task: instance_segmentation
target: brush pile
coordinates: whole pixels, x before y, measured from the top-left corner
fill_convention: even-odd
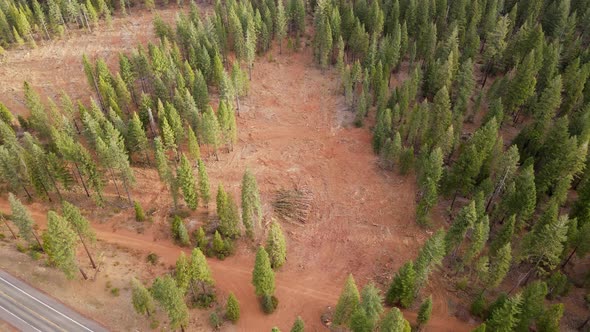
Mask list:
[[[312,206],[312,195],[310,190],[306,189],[280,189],[275,193],[275,197],[272,203],[273,208],[276,216],[281,219],[288,222],[304,224],[306,222]]]

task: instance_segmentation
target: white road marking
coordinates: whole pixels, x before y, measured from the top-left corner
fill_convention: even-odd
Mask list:
[[[11,315],[24,323],[29,326],[36,331],[41,332],[43,332],[42,331],[36,328],[18,316],[14,314],[5,308],[1,305],[0,306],[1,310],[2,309]]]
[[[5,279],[1,277],[0,278],[0,279],[13,287],[29,297],[34,300],[51,310],[72,322],[79,326],[85,330],[90,332],[94,331],[81,324],[75,320],[57,310],[36,298],[12,283]]]

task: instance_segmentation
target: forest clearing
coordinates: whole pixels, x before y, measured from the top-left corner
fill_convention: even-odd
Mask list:
[[[590,19],[567,31],[578,39],[557,35],[539,12],[534,20],[513,9],[485,15],[480,2],[449,1],[448,23],[435,20],[439,0],[431,3],[433,12],[415,17],[416,33],[405,27],[415,0],[341,2],[290,0],[280,10],[275,0],[155,6],[136,3],[124,17],[118,4],[97,0],[97,24],[84,23],[87,4],[71,22],[51,21],[60,37],[45,38],[39,18],[29,37],[13,33],[2,45],[20,44],[0,54],[0,112],[1,128],[0,267],[112,330],[259,331],[303,331],[299,318],[307,331],[408,331],[487,331],[529,331],[587,330],[589,313],[590,186],[586,155],[590,108],[590,69],[586,33],[577,33]],[[457,30],[458,25],[477,26],[476,33],[489,38],[475,47],[471,30]],[[590,6],[574,0],[571,5],[590,17]],[[569,46],[558,67],[555,45]],[[483,8],[499,5],[497,0],[483,0]],[[432,31],[420,26],[433,18]],[[559,7],[571,19],[576,11]],[[518,1],[531,9],[533,0]]]

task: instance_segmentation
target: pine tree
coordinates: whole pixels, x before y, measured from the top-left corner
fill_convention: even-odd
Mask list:
[[[180,255],[176,262],[175,271],[175,277],[176,283],[178,287],[184,294],[188,288],[189,283],[190,281],[190,277],[189,262],[185,254],[181,251]]]
[[[240,306],[234,294],[230,292],[226,304],[226,310],[225,317],[233,323],[235,323],[239,320],[240,316]]]
[[[245,59],[248,66],[249,74],[249,79],[252,80],[252,70],[254,63],[256,52],[257,38],[256,33],[252,24],[249,24],[248,28],[246,32],[245,47]]]
[[[411,306],[415,298],[417,290],[416,286],[416,274],[413,261],[409,261],[402,266],[396,274],[387,292],[385,299],[387,304],[394,305],[399,304],[405,308]]]
[[[131,119],[128,123],[127,134],[127,147],[130,152],[140,153],[144,153],[145,159],[149,164],[148,149],[148,140],[144,130],[143,125],[136,112],[134,112]]]
[[[177,149],[177,145],[175,141],[174,132],[169,124],[169,123],[166,117],[164,117],[160,119],[161,125],[161,136],[163,144],[166,150],[175,150]]]
[[[372,330],[371,325],[364,311],[359,307],[355,311],[352,315],[350,319],[349,327],[352,332],[369,332]]]
[[[283,1],[277,1],[277,10],[275,20],[275,37],[279,44],[279,53],[282,54],[282,42],[286,35],[287,29],[287,19],[283,3]]]
[[[406,325],[407,321],[404,318],[401,312],[397,307],[393,307],[384,317],[380,323],[380,327],[379,332],[406,332]]]
[[[564,311],[564,305],[560,303],[556,304],[550,306],[548,310],[538,319],[536,325],[539,332],[556,332],[560,331],[560,321],[563,315]]]
[[[242,181],[242,189],[241,193],[242,207],[242,221],[246,230],[246,234],[251,238],[253,238],[254,226],[260,227],[260,224],[262,216],[262,208],[256,179],[250,170],[246,168]]]
[[[507,220],[489,246],[489,250],[490,254],[495,255],[499,249],[506,245],[506,244],[511,243],[514,234],[515,228],[516,216],[512,214]]]
[[[199,161],[201,157],[199,144],[196,136],[191,126],[188,126],[187,131],[187,137],[188,153],[190,157],[193,161]]]
[[[523,247],[523,251],[521,254],[523,258],[531,262],[541,271],[551,271],[559,264],[564,248],[564,244],[567,239],[568,226],[569,220],[567,216],[557,217],[557,211],[558,207],[556,202],[552,202],[546,211],[530,232],[522,239]]]
[[[471,238],[471,242],[468,247],[464,257],[464,259],[467,263],[471,263],[475,257],[476,257],[482,252],[489,237],[490,228],[489,221],[489,216],[485,215],[477,221],[473,228]]]
[[[182,219],[178,216],[174,216],[172,223],[172,233],[174,237],[180,244],[184,246],[188,246],[190,243],[190,239],[184,223]]]
[[[97,267],[87,247],[86,241],[94,242],[96,238],[96,235],[89,222],[82,214],[80,210],[74,205],[66,201],[63,201],[63,216],[70,226],[72,230],[76,232],[88,256],[90,261],[93,268],[96,269]]]
[[[361,301],[359,309],[362,310],[370,328],[373,329],[380,317],[383,312],[382,297],[379,290],[373,283],[368,283],[362,290],[360,295]]]
[[[518,315],[520,314],[521,308],[522,299],[520,294],[518,294],[513,297],[504,302],[504,303],[493,311],[490,316],[486,322],[486,329],[490,331],[507,332],[513,331],[513,330],[518,322]]]
[[[212,107],[208,106],[203,116],[203,137],[204,143],[212,147],[216,156],[218,161],[217,150],[220,144],[221,138],[221,130],[217,118],[214,113]]]
[[[188,160],[184,154],[182,154],[179,167],[177,173],[178,181],[182,191],[184,199],[187,205],[191,210],[195,210],[198,205],[198,194],[195,180],[193,171],[191,166]]]
[[[510,265],[512,260],[512,254],[511,247],[510,243],[507,243],[497,251],[496,255],[492,257],[489,268],[489,271],[487,275],[487,283],[488,287],[493,288],[499,286],[510,269]]]
[[[142,315],[146,314],[149,318],[154,311],[154,305],[152,296],[142,283],[135,278],[131,278],[132,294],[132,301],[134,308],[137,313]]]
[[[528,331],[530,326],[533,321],[540,317],[544,310],[543,306],[545,297],[547,296],[548,290],[547,285],[545,282],[537,280],[527,286],[522,294],[522,298],[521,311],[518,317],[518,323],[515,329],[517,331]]]
[[[417,322],[419,327],[426,325],[428,322],[430,318],[432,311],[432,296],[429,296],[420,306],[417,317]]]
[[[517,67],[517,72],[513,79],[509,82],[505,99],[504,98],[506,110],[515,113],[519,107],[523,105],[526,100],[534,94],[536,83],[534,64],[534,51],[531,51]]]
[[[299,316],[298,316],[293,325],[290,331],[291,332],[305,332],[305,325],[303,319]]]
[[[275,277],[274,272],[271,267],[271,263],[268,255],[263,246],[259,246],[256,256],[255,264],[252,276],[252,282],[255,288],[255,292],[257,296],[261,297],[266,296],[273,296],[275,289]]]
[[[470,204],[461,209],[448,231],[447,231],[445,239],[446,247],[446,252],[449,253],[459,247],[463,241],[466,233],[469,228],[473,227],[477,219],[477,215],[474,201],[471,201]]]
[[[198,169],[199,194],[201,200],[207,208],[210,200],[210,188],[208,175],[206,169],[204,162],[200,159],[198,159],[197,167]]]
[[[40,134],[42,138],[46,138],[50,137],[50,126],[51,122],[43,105],[38,94],[33,90],[29,83],[25,81],[24,84],[24,89],[25,103],[31,114],[28,120],[31,127]]]
[[[445,234],[444,230],[440,229],[425,242],[419,253],[414,265],[414,269],[416,274],[417,285],[422,285],[427,279],[434,266],[440,265],[446,253],[445,250]]]
[[[33,242],[33,238],[36,240],[38,245],[41,246],[41,244],[35,233],[34,229],[35,223],[27,209],[15,195],[9,192],[9,201],[11,209],[12,214],[11,219],[16,226],[19,230],[19,235],[24,239],[30,244],[34,243]]]
[[[360,296],[354,279],[351,273],[347,278],[343,289],[341,293],[337,304],[334,311],[333,320],[334,325],[348,325],[353,314],[360,305]]]
[[[163,277],[157,277],[152,285],[151,290],[154,299],[159,302],[161,306],[167,314],[170,321],[170,328],[174,330],[180,327],[184,329],[188,324],[189,315],[188,310],[183,298],[182,290],[179,289],[174,279],[168,275]]]
[[[44,244],[43,249],[47,254],[50,262],[63,272],[68,279],[73,279],[77,269],[78,268],[76,260],[76,236],[74,232],[70,227],[65,219],[60,216],[53,211],[49,211],[47,218],[48,220],[47,229],[43,235]],[[80,270],[86,280],[86,277],[80,268]]]
[[[214,283],[210,269],[206,259],[200,248],[194,248],[191,253],[190,268],[190,287],[194,292],[193,284],[198,284],[204,289],[204,285],[214,285]]]
[[[218,190],[216,198],[217,207],[217,213],[220,220],[219,227],[220,233],[227,237],[233,238],[237,237],[240,233],[239,226],[239,214],[237,208],[237,206],[234,201],[233,196],[227,194],[224,189],[222,184],[220,183],[218,187]]]
[[[271,266],[275,269],[280,268],[285,262],[287,253],[286,248],[286,244],[282,229],[279,223],[274,220],[271,224],[266,243],[266,250],[269,256],[271,262]]]

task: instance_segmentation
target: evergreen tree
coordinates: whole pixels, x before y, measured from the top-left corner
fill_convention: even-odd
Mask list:
[[[416,284],[420,286],[425,282],[426,282],[430,273],[434,267],[441,264],[446,252],[445,251],[445,230],[439,229],[425,242],[419,253],[414,265],[414,269],[416,273]]]
[[[199,190],[200,199],[207,208],[210,200],[210,188],[208,175],[206,169],[204,162],[200,159],[198,159],[197,168],[198,168]]]
[[[510,243],[507,243],[497,251],[496,255],[492,257],[489,268],[489,271],[487,275],[487,285],[492,288],[498,287],[510,269],[510,265],[512,260],[512,254],[511,247]]]
[[[420,306],[417,317],[417,320],[418,326],[423,326],[427,324],[430,318],[432,311],[432,296],[429,296]]]
[[[512,241],[512,238],[514,234],[516,217],[515,215],[511,215],[508,219],[504,224],[496,236],[492,241],[489,247],[489,252],[493,255],[501,248]]]
[[[176,262],[175,271],[175,277],[176,283],[179,289],[184,293],[186,293],[190,280],[189,262],[185,254],[181,251],[180,255]]]
[[[187,231],[183,221],[179,216],[174,216],[172,223],[172,232],[173,236],[180,244],[184,246],[188,246],[190,243],[190,239]]]
[[[242,189],[241,193],[242,207],[242,221],[246,230],[246,234],[251,238],[253,237],[254,226],[260,227],[260,224],[262,216],[262,208],[256,179],[250,170],[246,168],[242,181]]]
[[[170,328],[175,329],[180,328],[184,329],[188,324],[189,315],[188,310],[183,298],[183,294],[181,289],[179,289],[174,279],[168,275],[163,277],[157,277],[152,285],[151,290],[154,299],[159,302],[161,306],[167,314],[170,321]]]
[[[526,100],[534,94],[536,83],[536,73],[534,67],[534,51],[531,51],[517,67],[517,71],[513,79],[508,84],[506,97],[504,98],[506,110],[514,113]]]
[[[491,314],[491,315],[486,322],[486,330],[493,331],[504,332],[508,332],[512,331],[518,323],[518,316],[521,310],[522,298],[520,294],[518,294],[504,302],[501,306],[497,307]]]
[[[360,303],[360,296],[354,279],[351,273],[348,277],[346,281],[343,289],[341,293],[333,315],[333,322],[335,326],[342,325],[348,325],[353,314],[357,309]]]
[[[218,191],[216,199],[217,205],[217,213],[220,220],[219,227],[220,233],[227,237],[234,238],[240,235],[239,225],[239,214],[237,206],[232,196],[227,194],[224,189],[222,184],[220,183],[218,187]]]
[[[274,273],[271,267],[271,263],[268,255],[264,248],[265,247],[260,246],[257,251],[255,264],[252,277],[252,282],[255,288],[256,295],[260,297],[265,296],[273,296],[275,289],[275,278]]]
[[[414,265],[412,261],[408,261],[402,266],[396,274],[387,292],[385,299],[388,304],[395,305],[399,303],[402,307],[407,308],[411,306],[415,298],[417,290],[416,279],[416,273],[414,269]]]
[[[471,201],[470,204],[461,209],[448,231],[447,231],[445,239],[446,247],[446,252],[449,253],[459,247],[463,241],[463,240],[468,229],[470,229],[475,223],[477,219],[476,207],[475,206],[475,201]]]
[[[60,216],[53,211],[49,211],[47,218],[48,220],[47,229],[43,235],[44,244],[43,249],[47,254],[50,262],[63,272],[68,279],[73,279],[77,269],[78,268],[76,260],[76,236],[74,232],[70,227],[65,219]],[[80,270],[86,280],[86,277],[80,268]]]
[[[226,303],[226,312],[225,317],[233,323],[235,323],[239,320],[240,316],[240,306],[238,301],[233,293],[230,293]]]
[[[136,312],[142,315],[146,314],[149,318],[154,311],[154,305],[152,296],[142,283],[135,278],[131,278],[132,294],[132,303],[134,308]]]
[[[287,30],[287,18],[284,7],[283,1],[277,1],[277,11],[275,19],[275,36],[279,44],[279,53],[282,54],[282,40],[285,38]]]
[[[78,236],[88,256],[93,268],[96,269],[97,267],[92,256],[91,255],[86,243],[87,241],[91,242],[95,241],[96,237],[95,233],[92,228],[88,220],[84,217],[79,209],[74,205],[66,201],[63,201],[63,216],[69,224],[71,228]]]
[[[141,121],[138,115],[134,112],[131,119],[128,123],[127,132],[127,147],[130,152],[143,153],[145,157],[147,162],[149,163],[148,150],[148,140],[146,135]]]
[[[192,160],[195,161],[199,161],[201,157],[199,144],[196,136],[191,126],[188,126],[187,131],[187,139],[188,153]]]
[[[213,285],[214,283],[211,272],[206,259],[200,248],[194,248],[191,253],[190,268],[189,267],[190,275],[190,286],[192,289],[194,282],[202,286],[207,285]]]
[[[9,192],[9,201],[11,209],[12,214],[11,219],[16,226],[19,230],[19,235],[24,239],[31,245],[34,237],[37,242],[41,247],[41,245],[35,233],[34,229],[35,223],[27,209],[15,195]]]
[[[299,316],[298,316],[293,325],[290,331],[291,332],[305,332],[305,325],[303,319]]]
[[[382,297],[379,290],[373,283],[368,283],[362,290],[360,295],[361,301],[359,308],[363,312],[371,331],[373,329],[380,317],[383,312]]]
[[[136,221],[141,222],[145,221],[145,214],[141,205],[139,202],[135,201],[134,203],[135,217]]]
[[[489,217],[485,214],[483,218],[482,218],[474,225],[473,230],[471,237],[471,242],[469,245],[465,254],[465,261],[469,263],[482,252],[489,237],[490,228],[489,221]]]
[[[406,332],[406,325],[407,321],[404,318],[401,312],[397,307],[393,307],[384,317],[380,323],[380,327],[379,332]]]
[[[215,154],[218,161],[217,150],[220,144],[221,136],[221,130],[217,118],[214,113],[212,107],[208,106],[203,116],[203,142],[213,148]]]
[[[279,223],[273,221],[270,226],[266,244],[266,250],[269,256],[271,262],[271,266],[275,269],[279,268],[285,263],[286,259],[287,252],[286,248],[286,244],[282,229]]]
[[[177,173],[178,181],[182,191],[184,199],[187,205],[191,210],[195,210],[198,205],[198,195],[193,171],[191,166],[188,160],[184,154],[182,154],[179,167]]]
[[[533,228],[523,239],[523,252],[520,254],[526,259],[532,263],[542,271],[546,270],[551,271],[559,264],[564,248],[564,244],[567,238],[568,226],[569,220],[567,216],[557,217],[557,203],[551,203],[547,210]]]
[[[560,331],[560,321],[563,315],[564,311],[564,305],[560,303],[556,304],[550,306],[548,310],[546,310],[544,314],[538,319],[536,325],[539,332],[555,332]]]
[[[518,323],[515,330],[518,331],[529,331],[529,327],[533,321],[540,317],[543,312],[544,300],[548,292],[547,284],[545,282],[537,280],[527,286],[523,292],[522,297],[521,311],[518,317]]]

